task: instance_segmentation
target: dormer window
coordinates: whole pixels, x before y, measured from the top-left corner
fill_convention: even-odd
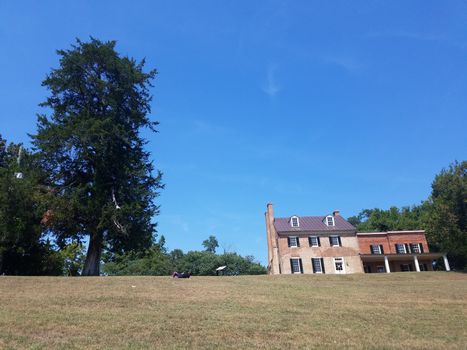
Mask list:
[[[329,215],[329,217],[328,215],[325,219],[325,222],[327,226],[335,226],[335,224],[334,217]]]
[[[299,218],[296,216],[292,216],[290,221],[291,227],[299,227]]]

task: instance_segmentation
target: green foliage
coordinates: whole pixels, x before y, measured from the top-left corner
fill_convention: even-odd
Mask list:
[[[451,262],[452,267],[461,270],[467,270],[467,180],[466,176],[467,170],[467,161],[462,161],[464,162],[451,164],[448,169],[444,169],[436,177],[432,185],[432,192],[430,200],[431,208],[426,224],[427,228],[427,235],[430,242],[434,249],[441,251],[447,251]]]
[[[155,233],[155,225],[151,220],[159,211],[154,200],[162,186],[160,172],[153,176],[154,169],[148,152],[144,150],[145,141],[139,133],[143,127],[154,131],[157,124],[149,119],[151,97],[148,90],[156,74],[155,70],[143,72],[145,61],[137,62],[129,57],[121,57],[115,50],[115,41],[103,42],[93,38],[88,42],[77,41],[70,50],[59,50],[60,67],[52,70],[42,84],[49,89],[50,95],[42,105],[52,111],[52,116],[38,115],[38,132],[33,137],[33,143],[38,152],[41,165],[47,175],[45,183],[50,189],[46,198],[48,208],[54,216],[49,227],[62,247],[68,239],[79,242],[87,235],[90,242],[83,271],[84,275],[98,275],[102,249],[115,254],[123,254],[129,251],[142,250],[151,246]]]
[[[215,275],[216,268],[220,266],[218,259],[218,256],[214,253],[206,251],[191,251],[184,255],[183,259],[178,266],[179,272],[190,272],[194,275]]]
[[[177,258],[171,261],[175,261],[173,268],[174,271],[183,272],[190,272],[194,275],[207,276],[212,276],[216,275],[216,269],[220,266],[227,266],[225,273],[229,275],[247,275],[266,274],[267,270],[260,264],[254,261],[254,258],[250,256],[243,257],[235,253],[226,253],[218,255],[214,253],[206,251],[191,251],[181,256],[179,254],[178,250],[175,255],[173,250],[171,256],[177,255]]]
[[[69,244],[62,248],[59,252],[63,267],[62,274],[65,276],[76,276],[80,275],[84,262],[85,258],[85,254],[83,245],[77,242],[73,242]]]
[[[29,275],[39,275],[60,274],[60,260],[48,241],[41,240],[42,230],[41,226],[42,212],[40,206],[40,188],[38,184],[41,174],[31,154],[19,144],[8,144],[0,135],[0,274]]]
[[[183,268],[182,263],[183,265],[184,254],[182,250],[180,249],[174,249],[169,253],[169,257],[172,268],[173,266],[173,271],[184,271]]]
[[[354,225],[359,232],[363,232],[399,230],[408,230],[421,229],[425,227],[425,221],[428,214],[429,207],[429,203],[425,202],[418,206],[397,208],[398,207],[391,207],[390,209],[386,210],[376,208],[374,209],[363,209],[357,216],[351,217],[347,220]]]
[[[167,248],[165,247],[166,241],[165,236],[163,235],[161,235],[157,244],[159,248],[164,254],[167,253]]]
[[[218,261],[220,266],[227,266],[225,270],[225,274],[230,275],[253,275],[266,274],[267,270],[260,264],[254,261],[254,257],[250,256],[243,257],[235,253],[225,253],[218,256]]]
[[[213,253],[215,253],[217,247],[219,247],[218,241],[217,240],[215,236],[211,235],[208,239],[204,240],[202,244],[205,248],[205,251]]]
[[[114,260],[106,263],[103,266],[103,273],[110,275],[169,275],[172,271],[172,267],[168,255],[162,252],[158,246],[155,245],[144,251],[136,252],[132,251],[124,254],[114,256]]]
[[[225,265],[227,266],[225,273],[229,275],[249,275],[266,274],[268,270],[253,260],[255,259],[251,256],[243,257],[235,253],[225,253],[221,255],[205,251],[191,251],[185,254],[180,249],[176,249],[168,253],[163,252],[157,243],[152,248],[142,252],[132,252],[122,255],[114,256],[112,261],[106,262],[103,267],[103,271],[109,275],[170,275],[173,271],[184,272],[191,272],[192,275],[203,276],[212,276],[216,275],[216,268]]]

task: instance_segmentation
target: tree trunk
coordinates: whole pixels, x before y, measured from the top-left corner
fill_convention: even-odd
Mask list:
[[[103,238],[103,233],[96,233],[91,235],[87,252],[86,260],[85,261],[83,270],[81,276],[99,276],[100,272],[100,264],[102,248]]]

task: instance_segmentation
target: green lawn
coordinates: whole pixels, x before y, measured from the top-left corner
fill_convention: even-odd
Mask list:
[[[196,277],[186,280],[174,280],[169,277],[106,277],[92,278],[28,277],[0,277],[0,348],[29,348],[42,349],[83,348],[90,349],[139,348],[253,348],[276,349],[299,348],[432,349],[467,349],[467,274],[435,272],[335,276],[326,275],[219,277]]]

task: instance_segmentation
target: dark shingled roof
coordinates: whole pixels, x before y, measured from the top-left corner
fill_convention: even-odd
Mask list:
[[[275,218],[274,222],[274,226],[278,233],[285,232],[292,232],[325,231],[356,231],[356,228],[348,222],[341,216],[335,216],[335,226],[326,226],[325,221],[326,216],[304,216],[299,218],[300,227],[291,227],[290,222],[290,218]]]

